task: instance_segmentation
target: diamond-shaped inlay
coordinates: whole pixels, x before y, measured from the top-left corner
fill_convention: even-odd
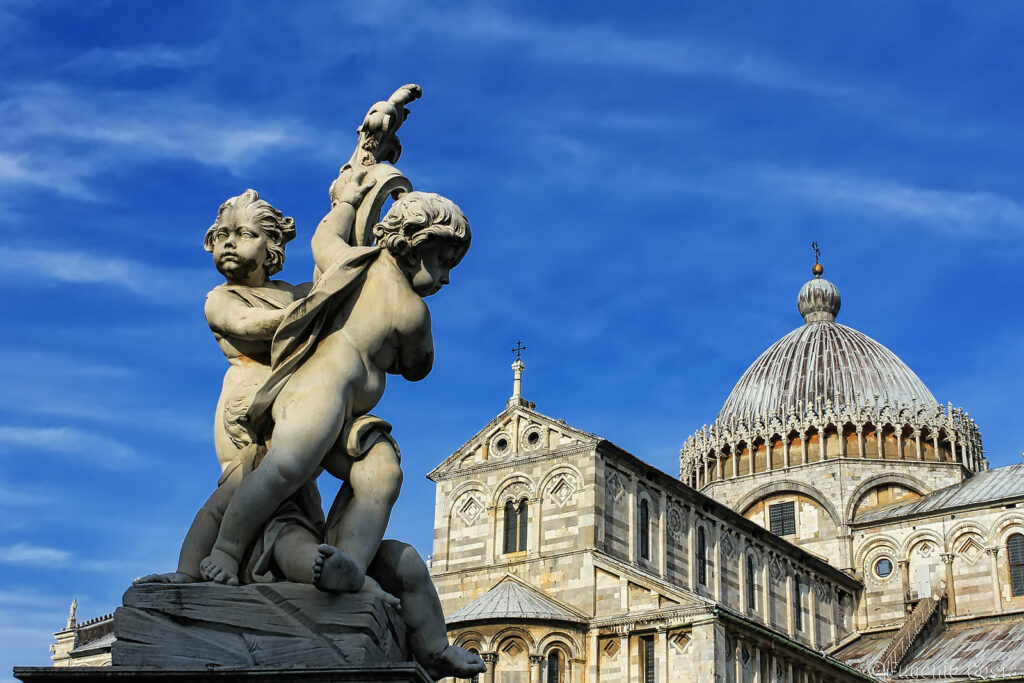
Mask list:
[[[682,653],[686,648],[690,641],[690,637],[686,633],[680,632],[675,632],[669,638],[669,642],[678,652]]]
[[[721,541],[723,553],[725,554],[726,558],[731,560],[736,555],[736,547],[730,532],[724,533]]]
[[[620,649],[618,643],[614,640],[609,640],[607,641],[602,650],[605,655],[610,659],[614,659]]]
[[[925,558],[929,557],[932,552],[934,548],[929,542],[925,542],[919,545],[918,551],[920,555]]]
[[[769,564],[769,572],[771,579],[775,582],[780,582],[784,572],[782,564],[777,556],[773,556]]]
[[[608,497],[617,502],[622,496],[625,490],[620,478],[616,472],[609,470],[606,474],[606,493]]]
[[[479,500],[477,496],[473,494],[469,494],[466,499],[458,508],[458,515],[467,526],[473,524],[476,519],[484,509],[483,503]]]
[[[958,551],[962,557],[970,563],[974,563],[983,553],[983,547],[972,537],[970,537],[961,544]]]
[[[550,500],[561,507],[564,507],[573,501],[575,491],[575,487],[572,480],[567,475],[560,475],[553,481],[549,487],[549,496]]]
[[[828,586],[819,581],[815,581],[814,586],[815,591],[818,601],[824,604],[831,604],[832,596]]]

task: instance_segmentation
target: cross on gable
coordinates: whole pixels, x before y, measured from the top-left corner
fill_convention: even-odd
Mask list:
[[[516,354],[516,360],[520,360],[522,351],[525,351],[527,348],[522,342],[521,340],[518,340],[516,346],[511,349],[511,352]]]

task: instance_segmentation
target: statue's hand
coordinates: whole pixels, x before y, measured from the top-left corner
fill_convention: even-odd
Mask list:
[[[367,170],[358,170],[353,173],[341,186],[337,194],[336,201],[342,203],[346,203],[354,207],[358,207],[368,192],[375,186],[377,181],[373,177],[367,178]]]

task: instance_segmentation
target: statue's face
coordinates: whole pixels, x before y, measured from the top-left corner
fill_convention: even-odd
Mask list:
[[[224,223],[213,233],[213,258],[217,270],[231,282],[247,282],[252,285],[252,280],[257,279],[261,281],[265,279],[264,267],[268,259],[267,238],[264,232],[254,225],[247,211],[233,211],[231,216],[225,216]]]
[[[412,256],[408,258],[406,272],[413,290],[420,296],[429,296],[437,292],[445,285],[449,284],[449,277],[451,269],[457,264],[459,256],[459,248],[450,242],[435,240],[426,243],[418,247]]]

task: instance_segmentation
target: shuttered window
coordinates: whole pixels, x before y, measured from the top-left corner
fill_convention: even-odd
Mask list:
[[[504,509],[504,535],[503,552],[507,554],[526,550],[528,507],[527,499],[523,498],[517,505],[511,501],[506,502]]]
[[[769,506],[769,511],[770,529],[772,533],[779,536],[792,535],[796,534],[795,515],[795,502],[786,502]]]

